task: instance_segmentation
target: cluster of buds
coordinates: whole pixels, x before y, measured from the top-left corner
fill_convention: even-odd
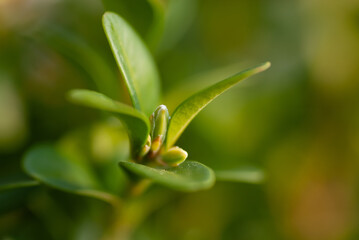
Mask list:
[[[138,160],[145,161],[154,162],[160,165],[167,166],[177,166],[186,160],[188,155],[186,151],[176,146],[165,150],[164,144],[166,136],[168,124],[170,119],[167,107],[164,105],[159,105],[150,117],[151,129],[150,134],[147,139],[146,143],[141,150],[138,156]]]

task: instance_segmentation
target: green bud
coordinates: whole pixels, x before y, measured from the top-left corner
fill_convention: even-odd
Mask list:
[[[145,144],[141,150],[138,155],[138,158],[141,159],[150,151],[151,147],[151,137],[149,134]]]
[[[149,118],[150,126],[150,136],[154,135],[153,134],[154,126],[155,125],[154,118],[154,113],[155,115],[154,111],[150,116]]]
[[[188,153],[184,150],[178,147],[173,147],[169,149],[168,150],[168,151],[164,153],[159,161],[164,164],[170,166],[177,166],[183,162],[185,161],[188,156]]]
[[[151,144],[151,137],[152,136],[148,135],[145,145],[149,146],[150,148]]]
[[[140,152],[138,156],[139,159],[142,159],[150,150],[150,146],[147,145],[143,146],[143,147]]]
[[[163,136],[161,135],[159,136],[157,136],[153,141],[151,147],[151,154],[150,156],[152,157],[156,155],[159,151],[163,143]]]
[[[154,112],[150,118],[152,126],[152,138],[155,139],[159,136],[162,136],[162,142],[164,141],[164,137],[166,136],[168,122],[169,120],[169,114],[166,106],[165,105],[161,105],[157,107],[157,108]]]

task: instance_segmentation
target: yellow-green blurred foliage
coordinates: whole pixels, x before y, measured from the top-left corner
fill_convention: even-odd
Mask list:
[[[242,183],[218,183],[212,190],[191,194],[178,194],[165,189],[172,197],[156,210],[144,219],[135,230],[134,239],[235,239],[354,240],[359,238],[358,179],[359,161],[359,0],[198,0],[191,3],[188,9],[177,11],[185,26],[177,27],[183,36],[176,41],[170,38],[177,33],[176,25],[169,31],[157,51],[153,50],[162,77],[164,101],[171,113],[176,105],[192,93],[251,65],[269,60],[273,64],[270,70],[241,84],[216,100],[193,121],[177,144],[187,150],[190,158],[204,163],[216,169],[235,168],[252,165],[263,168],[266,173],[266,181],[262,186]],[[69,133],[88,126],[92,126],[86,149],[96,163],[100,165],[119,149],[127,151],[126,145],[116,143],[125,136],[112,133],[117,125],[110,128],[94,123],[98,116],[93,111],[73,106],[66,101],[64,96],[67,90],[78,87],[95,89],[96,85],[82,66],[51,46],[42,36],[57,29],[79,38],[103,58],[116,77],[120,78],[101,27],[101,16],[104,11],[100,0],[0,0],[0,176],[8,176],[20,172],[22,155],[32,144],[59,140]],[[95,201],[51,190],[44,190],[37,193],[20,192],[1,196],[0,234],[18,239],[84,239],[96,239],[110,210]],[[146,29],[148,12],[136,9],[137,0],[131,6],[136,18],[144,18],[136,25],[144,38],[149,39]],[[25,228],[23,236],[15,231],[20,227]]]

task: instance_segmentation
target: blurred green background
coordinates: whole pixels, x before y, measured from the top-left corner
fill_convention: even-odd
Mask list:
[[[129,21],[146,41],[156,59],[162,79],[163,101],[172,113],[175,106],[192,93],[252,65],[270,60],[273,66],[264,73],[244,82],[215,101],[194,120],[181,138],[178,144],[189,152],[189,157],[216,169],[224,169],[251,166],[264,168],[266,181],[259,185],[244,183],[217,183],[213,189],[191,194],[178,193],[159,187],[145,202],[153,202],[151,212],[146,204],[133,208],[134,213],[149,212],[143,219],[129,219],[129,225],[135,225],[131,239],[254,239],[334,240],[359,239],[358,179],[359,136],[359,0],[299,0],[295,1],[281,0],[173,0],[169,1],[121,0],[0,0],[0,182],[22,177],[21,162],[25,151],[34,144],[59,141],[77,131],[86,131],[84,150],[95,167],[118,150],[127,151],[126,139],[120,129],[116,137],[111,129],[102,129],[110,123],[99,123],[102,116],[91,110],[71,105],[65,98],[66,91],[75,88],[101,89],[116,98],[128,102],[117,68],[101,26],[101,17],[105,9],[117,11]],[[42,186],[0,192],[0,239],[101,239],[111,216],[111,207],[97,200],[66,193]],[[166,9],[166,20],[164,24],[156,22],[161,13],[151,8],[153,1]],[[106,89],[106,81],[116,80],[119,89]]]

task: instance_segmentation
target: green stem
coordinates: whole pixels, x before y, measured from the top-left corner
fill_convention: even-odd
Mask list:
[[[120,203],[116,203],[112,204],[114,210],[113,213],[113,221],[111,225],[106,233],[102,239],[107,240],[117,239],[124,240],[130,239],[133,231],[144,218],[146,214],[143,214],[144,211],[141,210],[145,204],[144,202],[140,200],[143,195],[150,185],[151,185],[152,181],[148,179],[142,179],[140,180],[135,180],[131,183],[125,199]]]
[[[131,239],[132,234],[139,225],[139,224],[145,220],[147,216],[158,209],[171,199],[172,199],[173,195],[172,193],[167,191],[163,191],[163,189],[152,189],[152,191],[146,191],[151,184],[150,180],[143,179],[136,182],[131,186],[126,199],[124,199],[121,205],[114,206],[113,218],[113,222],[104,236],[101,240],[111,240],[115,239],[124,240]]]

